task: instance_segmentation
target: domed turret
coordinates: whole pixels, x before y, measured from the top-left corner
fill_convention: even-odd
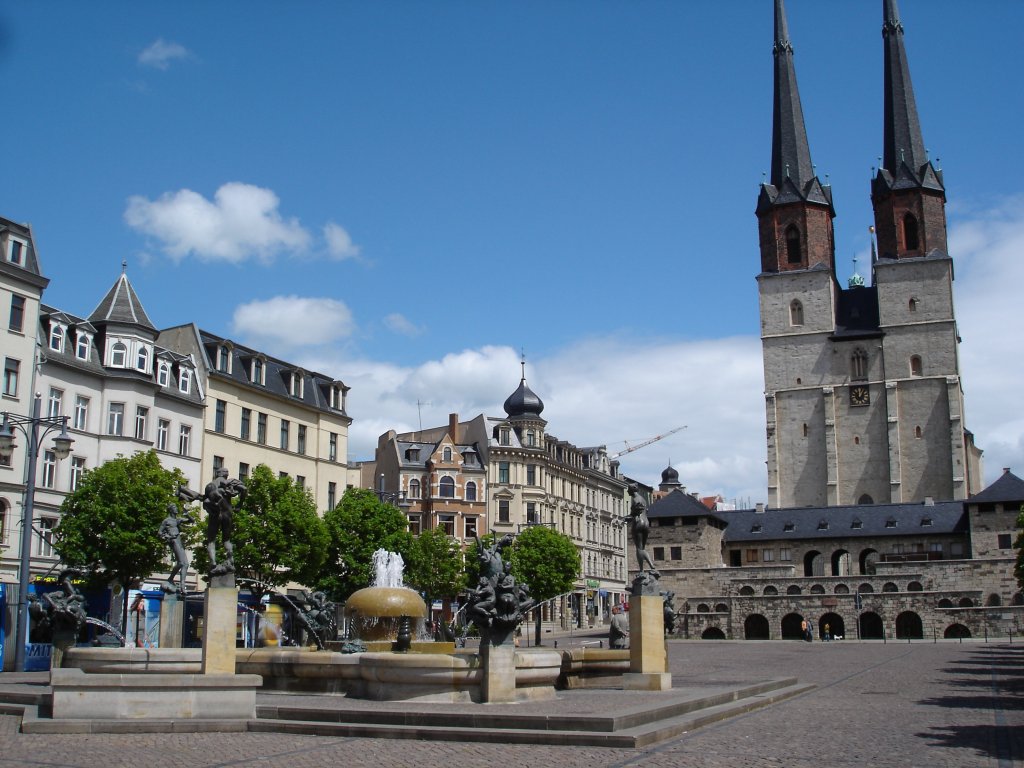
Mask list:
[[[520,384],[516,391],[507,398],[504,404],[504,409],[509,418],[524,417],[530,417],[539,418],[544,408],[543,401],[527,386],[525,378],[525,364],[523,364],[524,369]]]
[[[663,485],[672,484],[678,484],[679,480],[679,474],[672,466],[668,466],[661,474],[662,482]]]

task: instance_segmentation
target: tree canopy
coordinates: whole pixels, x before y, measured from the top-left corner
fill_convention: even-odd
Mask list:
[[[168,505],[175,503],[177,487],[186,480],[179,470],[167,470],[162,466],[156,452],[139,452],[129,458],[118,457],[84,473],[76,489],[66,497],[61,507],[61,519],[54,533],[54,548],[62,560],[69,565],[86,569],[95,580],[119,584],[125,591],[155,572],[169,570],[170,551],[158,536],[159,527],[167,514]]]
[[[516,537],[511,551],[512,571],[516,580],[529,586],[531,596],[538,602],[547,600],[572,590],[580,571],[580,558],[577,548],[569,537],[547,526],[535,525],[526,528]]]
[[[423,532],[412,540],[406,559],[405,584],[423,593],[429,601],[435,599],[454,598],[464,585],[465,571],[465,560],[462,549],[458,542],[439,526]]]
[[[316,504],[308,490],[299,486],[288,476],[276,477],[269,467],[260,463],[245,481],[247,492],[234,508],[232,537],[236,578],[252,580],[249,585],[253,594],[259,596],[291,582],[309,585],[314,583],[327,556],[329,537],[326,526],[317,513]],[[206,552],[200,548],[196,554],[196,566],[205,570],[208,558]]]
[[[350,488],[345,493],[337,506],[323,515],[330,539],[327,558],[316,586],[338,602],[346,600],[354,591],[371,585],[374,576],[372,558],[374,552],[381,548],[401,554],[404,560],[408,561],[412,537],[408,530],[408,520],[401,510],[380,500],[372,490]]]

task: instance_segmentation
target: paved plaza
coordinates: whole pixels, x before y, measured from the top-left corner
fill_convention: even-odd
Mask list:
[[[454,743],[298,736],[260,733],[156,735],[19,735],[16,718],[0,715],[0,766],[90,767],[255,766],[447,766],[530,766],[563,768],[613,766],[709,766],[725,768],[792,766],[799,768],[846,766],[1024,766],[1024,644],[968,642],[815,643],[787,642],[714,642],[672,641],[668,646],[675,685],[713,681],[740,683],[768,677],[796,676],[818,688],[788,700],[640,750]]]

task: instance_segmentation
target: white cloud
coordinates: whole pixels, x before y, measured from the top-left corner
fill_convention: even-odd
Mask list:
[[[384,326],[394,333],[412,338],[420,335],[425,331],[422,327],[416,325],[400,313],[393,313],[386,316],[383,320]]]
[[[159,38],[140,53],[138,57],[138,63],[143,66],[155,68],[161,70],[167,70],[173,61],[188,58],[190,54],[185,47],[175,42],[169,42]]]
[[[341,226],[333,222],[330,222],[323,227],[323,234],[329,254],[333,259],[342,260],[357,257],[361,251],[360,247],[354,244],[348,232]]]
[[[336,343],[349,337],[355,328],[350,309],[343,302],[326,298],[305,298],[292,295],[274,297],[268,300],[254,301],[238,306],[233,314],[232,331],[247,342],[256,346],[284,352],[304,347],[312,347]]]
[[[162,251],[176,261],[191,255],[203,260],[239,263],[254,257],[267,262],[280,252],[302,252],[309,246],[310,236],[295,218],[284,219],[278,211],[279,199],[271,190],[239,182],[230,182],[219,187],[212,202],[188,189],[166,193],[153,202],[139,195],[129,198],[124,217],[128,226],[156,240]]]

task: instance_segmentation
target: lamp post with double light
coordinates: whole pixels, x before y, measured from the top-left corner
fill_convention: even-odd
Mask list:
[[[26,459],[27,463],[26,484],[22,509],[22,526],[19,575],[18,615],[15,669],[20,672],[24,669],[29,621],[28,604],[33,516],[37,460],[41,442],[50,432],[61,431],[53,440],[53,452],[58,461],[68,457],[73,441],[67,431],[68,416],[41,416],[41,393],[36,393],[32,408],[32,415],[27,417],[7,412],[2,413],[3,420],[0,426],[0,457],[9,458],[15,449],[15,428],[24,434],[28,442]]]

